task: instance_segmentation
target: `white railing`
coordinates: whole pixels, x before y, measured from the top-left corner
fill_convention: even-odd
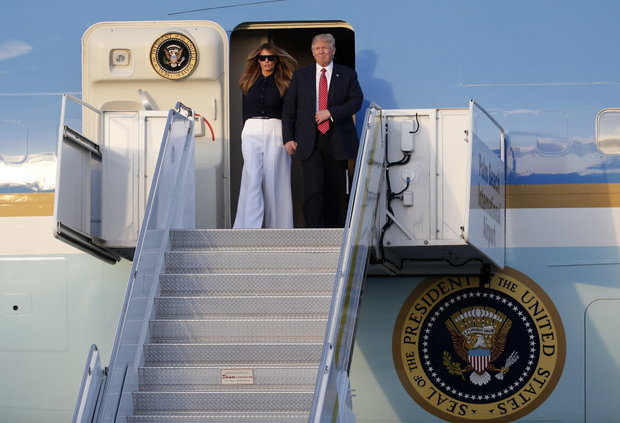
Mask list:
[[[170,110],[153,177],[144,218],[142,222],[125,298],[121,313],[109,368],[109,372],[104,389],[101,404],[93,421],[114,422],[117,418],[131,414],[133,406],[130,394],[138,389],[138,368],[143,360],[143,347],[148,334],[148,323],[153,311],[154,299],[159,289],[159,276],[164,264],[164,253],[169,247],[169,233],[171,229],[195,227],[194,160],[193,112],[178,102],[175,110]]]
[[[351,395],[348,376],[362,284],[365,277],[381,182],[385,172],[385,149],[380,126],[381,110],[373,104],[367,111],[363,130],[345,228],[337,274],[337,278],[333,293],[323,350],[310,418],[310,422],[315,423],[336,421],[342,423],[355,421],[351,408]]]
[[[97,403],[100,396],[102,387],[105,382],[106,372],[101,365],[100,356],[97,346],[93,344],[90,348],[78,397],[78,402],[74,411],[72,422],[91,422],[96,410]]]

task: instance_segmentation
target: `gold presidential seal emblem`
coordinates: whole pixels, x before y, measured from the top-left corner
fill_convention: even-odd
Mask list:
[[[411,397],[430,413],[451,422],[508,422],[528,414],[542,403],[554,389],[563,369],[565,357],[565,335],[559,315],[552,302],[542,289],[531,279],[516,270],[509,268],[494,274],[489,285],[481,286],[478,276],[450,276],[425,280],[411,293],[400,310],[393,333],[393,360],[401,382]]]
[[[181,79],[187,77],[194,69],[197,63],[197,51],[193,42],[186,36],[182,34],[171,32],[163,35],[156,40],[152,46],[150,54],[151,63],[155,71],[161,76],[168,79]]]

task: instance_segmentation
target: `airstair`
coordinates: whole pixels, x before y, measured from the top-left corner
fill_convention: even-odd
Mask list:
[[[348,373],[361,288],[366,272],[381,182],[384,172],[384,150],[378,124],[379,108],[369,109],[354,180],[345,229],[209,230],[192,229],[194,200],[186,186],[194,180],[193,113],[179,104],[169,115],[152,180],[109,367],[103,369],[95,345],[90,349],[73,422],[175,422],[232,423],[353,421]]]
[[[502,268],[504,259],[504,169],[505,151],[503,130],[484,109],[471,100],[468,109],[406,110],[383,110],[373,106],[367,112],[344,230],[195,230],[193,112],[181,105],[169,113],[136,246],[127,290],[109,368],[102,368],[96,347],[91,348],[74,417],[74,422],[155,423],[354,422],[348,376],[362,284],[366,276],[370,249],[375,247],[375,270],[411,274],[450,270],[437,262],[452,266],[452,271],[462,272],[467,262],[477,266],[467,271],[488,270],[489,261]],[[105,150],[61,134],[64,144],[61,153],[79,151],[95,169],[84,167],[83,174],[96,178],[85,185],[97,186],[99,160],[105,162]],[[81,228],[70,231],[66,236],[85,249],[100,246],[101,240],[80,242]],[[434,154],[447,148],[459,154]]]
[[[155,299],[155,314],[149,323],[149,340],[144,346],[144,363],[139,369],[139,390],[133,393],[133,415],[126,419],[131,423],[188,421],[197,422],[307,422],[312,402],[342,238],[342,230],[183,230],[171,232],[171,250],[166,253],[164,273],[160,276],[161,292]]]

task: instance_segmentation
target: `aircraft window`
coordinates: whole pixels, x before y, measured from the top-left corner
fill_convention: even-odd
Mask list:
[[[0,121],[0,161],[6,164],[15,165],[20,164],[26,161],[28,157],[28,127],[24,122],[18,121],[8,120],[6,121]]]
[[[597,115],[596,120],[596,143],[599,150],[606,154],[620,154],[620,109],[614,109],[610,108],[601,110]]]

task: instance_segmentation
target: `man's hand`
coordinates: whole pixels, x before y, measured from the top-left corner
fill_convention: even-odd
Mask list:
[[[331,114],[330,114],[329,110],[325,109],[324,110],[320,110],[316,112],[315,116],[315,120],[317,124],[318,124],[331,118]]]
[[[284,144],[284,148],[290,156],[293,156],[295,153],[297,148],[297,144],[294,140],[290,140],[292,141],[289,141]]]

